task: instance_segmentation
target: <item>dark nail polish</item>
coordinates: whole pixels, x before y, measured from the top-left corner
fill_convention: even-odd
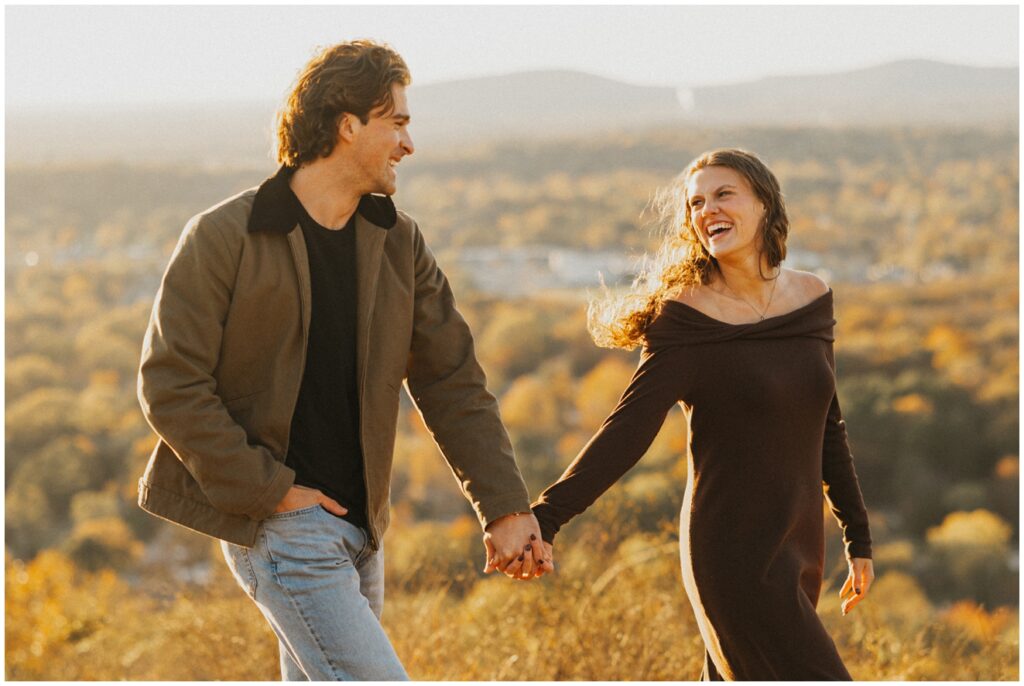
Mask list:
[[[531,541],[536,540],[536,537],[533,533],[532,535],[531,533],[530,538]]]
[[[855,592],[856,594],[860,594],[861,592],[862,591],[858,588],[855,588]]]
[[[524,562],[524,555],[523,557],[522,555],[518,557],[518,561],[522,562],[523,560]]]
[[[525,550],[527,551],[531,551],[532,549],[532,545],[528,544],[525,546]]]

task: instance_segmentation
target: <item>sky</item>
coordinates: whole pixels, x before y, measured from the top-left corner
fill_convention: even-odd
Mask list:
[[[416,85],[535,69],[575,69],[635,84],[681,87],[735,83],[768,76],[845,71],[906,58],[923,58],[976,66],[1018,66],[1020,12],[1016,6],[642,6],[334,6],[113,6],[9,6],[5,8],[5,100],[8,108],[279,100],[316,47],[362,36],[388,42],[406,58]]]

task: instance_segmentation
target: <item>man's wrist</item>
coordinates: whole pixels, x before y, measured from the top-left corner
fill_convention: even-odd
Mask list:
[[[532,511],[527,511],[523,512],[516,512],[505,514],[495,518],[486,525],[485,531],[489,530],[493,525],[504,520],[531,515],[532,515]]]

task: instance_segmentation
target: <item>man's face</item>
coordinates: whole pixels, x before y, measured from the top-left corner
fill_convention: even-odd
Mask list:
[[[370,112],[368,122],[364,125],[357,122],[356,127],[357,132],[353,142],[353,150],[356,167],[365,185],[362,192],[392,195],[396,192],[397,173],[396,166],[405,156],[414,153],[414,146],[408,131],[410,116],[404,86],[396,84],[392,86],[393,108],[389,111],[379,108]]]

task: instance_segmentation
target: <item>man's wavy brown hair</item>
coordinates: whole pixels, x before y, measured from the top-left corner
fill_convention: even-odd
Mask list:
[[[368,40],[356,40],[321,49],[302,69],[285,104],[276,114],[277,163],[296,168],[306,162],[330,155],[337,142],[339,117],[344,113],[354,114],[364,124],[368,122],[370,112],[378,108],[388,112],[394,107],[391,88],[395,83],[406,87],[411,81],[409,70],[400,55],[388,46]]]
[[[717,262],[700,241],[696,229],[691,223],[687,185],[693,174],[706,167],[717,166],[731,168],[743,175],[765,208],[765,214],[761,222],[759,245],[769,267],[773,269],[785,258],[789,224],[781,188],[774,174],[752,153],[738,149],[717,149],[700,155],[668,186],[657,191],[652,203],[665,236],[653,259],[648,260],[628,293],[617,297],[606,290],[602,296],[591,301],[588,308],[588,329],[597,346],[631,350],[643,343],[647,328],[660,312],[665,300],[680,292],[683,288],[709,283],[718,269]]]

